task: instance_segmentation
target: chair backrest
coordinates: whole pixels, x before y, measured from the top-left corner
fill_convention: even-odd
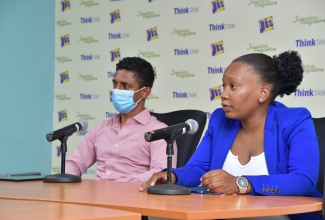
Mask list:
[[[325,168],[324,170],[325,164],[325,117],[323,118],[313,118],[314,124],[318,138],[319,151],[320,155],[320,163],[319,176],[317,184],[317,189],[324,194],[323,189],[324,191],[324,176]]]
[[[324,181],[325,175],[324,177],[325,167],[324,169],[325,163],[325,117],[321,118],[313,118],[313,120],[317,136],[318,136],[318,141],[320,158],[320,162],[319,175],[317,184],[317,188],[323,195],[323,208],[320,214],[319,212],[318,214],[322,215],[323,219],[325,219],[325,196],[324,198],[325,190]]]
[[[169,126],[177,124],[186,122],[188,119],[192,119],[198,122],[199,126],[198,131],[194,134],[185,134],[180,137],[176,139],[178,155],[177,156],[177,168],[185,165],[194,152],[200,140],[206,124],[207,119],[207,115],[205,112],[198,110],[187,109],[185,110],[181,110],[170,112],[165,113],[161,113],[151,112],[151,115],[155,116],[159,121],[163,122]]]

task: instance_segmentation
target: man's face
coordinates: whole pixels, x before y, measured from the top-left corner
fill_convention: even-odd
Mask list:
[[[135,91],[139,89],[139,85],[137,81],[136,81],[134,77],[134,73],[130,71],[122,69],[123,70],[117,70],[117,71],[112,81],[113,83],[113,87],[114,89],[127,90],[131,90]]]
[[[123,69],[121,70],[117,70],[115,75],[112,81],[113,83],[113,89],[127,90],[131,90],[136,91],[140,89],[139,87],[139,83],[136,80],[133,72]],[[141,91],[134,93],[134,100],[135,102],[140,99],[142,95]]]

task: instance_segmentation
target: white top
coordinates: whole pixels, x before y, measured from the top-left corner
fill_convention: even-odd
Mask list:
[[[249,162],[245,165],[240,164],[237,154],[236,156],[232,154],[231,150],[229,150],[228,154],[222,168],[224,170],[230,174],[234,176],[251,175],[268,175],[268,171],[266,163],[265,156],[264,152],[257,156],[252,156]]]
[[[264,152],[257,156],[255,156],[251,157],[250,161],[245,165],[241,165],[239,161],[238,160],[238,156],[233,155],[230,149],[225,160],[225,161],[222,169],[234,176],[251,175],[268,175],[268,171],[266,163],[265,156]],[[274,216],[247,218],[236,218],[230,220],[290,220],[289,216],[283,216]]]

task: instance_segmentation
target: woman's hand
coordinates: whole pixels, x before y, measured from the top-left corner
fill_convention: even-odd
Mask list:
[[[237,194],[239,189],[236,183],[236,181],[237,177],[231,175],[225,171],[220,169],[216,170],[213,170],[208,172],[201,177],[201,185],[205,186],[211,191],[216,193],[227,194]]]
[[[154,173],[152,177],[149,180],[142,183],[139,189],[140,192],[143,191],[147,190],[148,187],[153,186],[157,184],[162,184],[167,183],[167,172],[156,172],[158,173]],[[174,173],[172,173],[171,183],[173,184],[176,183],[176,177]]]

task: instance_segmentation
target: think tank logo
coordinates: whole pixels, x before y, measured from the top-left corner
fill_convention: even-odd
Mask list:
[[[114,78],[116,72],[112,71],[108,71],[107,73],[107,77],[110,78]]]
[[[195,13],[199,12],[199,7],[195,6],[197,7],[175,7],[174,10],[174,14],[177,15],[188,14]]]
[[[89,61],[96,60],[100,60],[100,55],[90,54],[81,54],[80,57],[81,61]]]
[[[80,100],[86,100],[99,99],[99,94],[95,94],[85,93],[80,93]]]
[[[325,90],[321,90],[313,89],[309,88],[311,89],[298,89],[294,92],[294,96],[300,97],[304,97],[308,96],[306,97],[321,96],[325,96]]]
[[[108,39],[112,40],[113,38],[113,40],[118,39],[129,38],[130,36],[130,34],[128,33],[114,32],[114,33],[112,32],[110,33],[108,33]]]
[[[299,39],[295,40],[296,44],[296,47],[310,47],[321,46],[325,45],[325,39],[317,39],[312,38],[308,39]]]
[[[105,117],[108,118],[112,118],[118,114],[117,112],[105,112]]]
[[[197,98],[197,93],[191,92],[185,92],[187,91],[181,92],[177,91],[173,91],[172,94],[172,98],[177,99],[184,99],[193,98]]]
[[[100,21],[100,17],[81,17],[80,19],[80,23],[83,24],[91,23],[98,22]]]
[[[199,54],[199,49],[189,48],[178,48],[176,49],[175,47],[174,52],[174,56],[184,56],[195,55]]]
[[[214,24],[209,24],[209,31],[221,31],[230,29],[234,29],[236,28],[236,24],[234,23],[216,23]]]
[[[209,74],[223,74],[225,69],[225,67],[224,67],[218,66],[220,67],[207,67],[208,73]]]

